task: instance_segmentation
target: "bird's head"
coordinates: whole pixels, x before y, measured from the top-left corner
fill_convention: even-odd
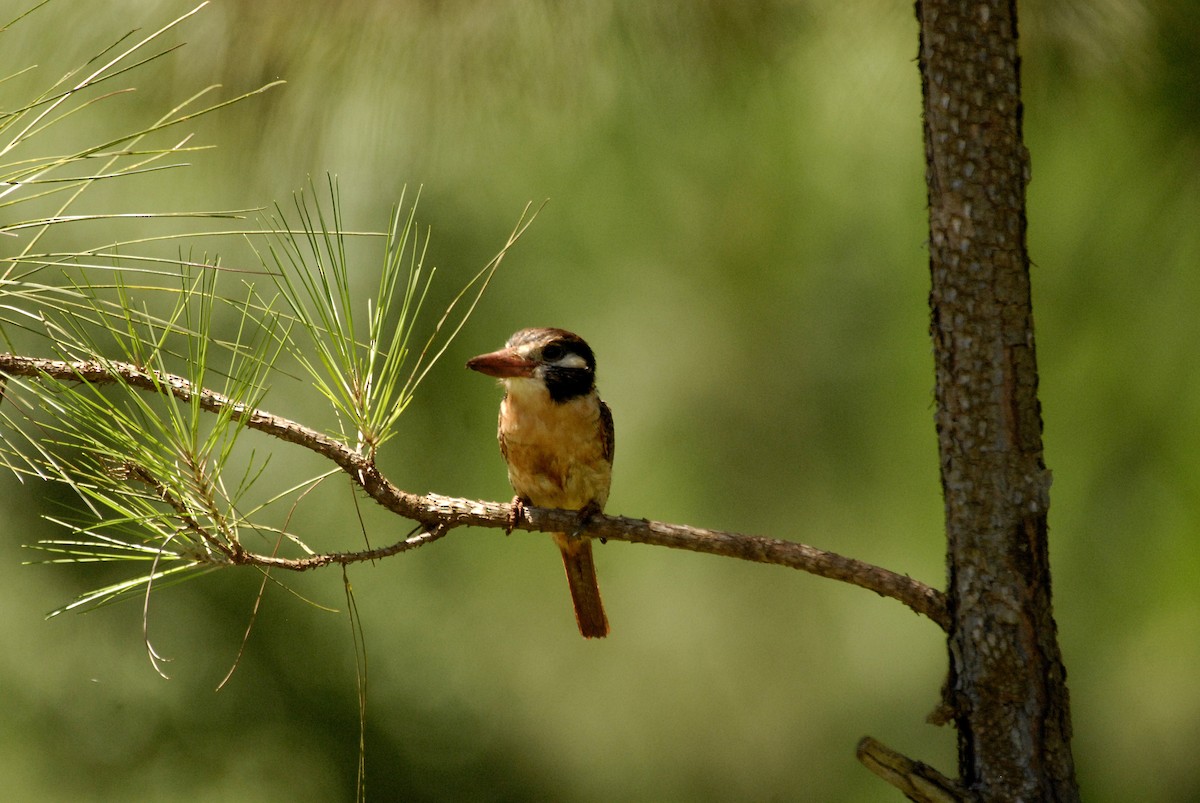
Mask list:
[[[505,380],[506,385],[515,380],[526,380],[543,384],[553,401],[562,402],[587,394],[594,389],[595,365],[594,354],[586,342],[576,334],[558,328],[531,328],[518,331],[510,337],[503,349],[474,357],[467,362],[467,368]]]

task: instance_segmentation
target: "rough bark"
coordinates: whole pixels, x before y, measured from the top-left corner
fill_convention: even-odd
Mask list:
[[[1050,476],[1044,464],[1026,237],[1025,196],[1029,161],[1023,143],[1015,1],[918,0],[930,227],[931,325],[936,367],[936,416],[947,532],[950,673],[946,701],[958,731],[960,781],[970,796],[983,800],[1079,800],[1072,755],[1068,694],[1052,611],[1047,529]]]

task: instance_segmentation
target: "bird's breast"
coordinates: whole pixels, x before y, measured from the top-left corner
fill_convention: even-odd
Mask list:
[[[542,386],[524,387],[525,383],[512,382],[500,407],[499,436],[508,466],[509,479],[517,494],[529,500],[534,506],[579,509],[593,501],[602,508],[607,499],[611,477],[611,465],[605,445],[605,433],[600,418],[600,401],[595,393],[562,402],[554,402]]]

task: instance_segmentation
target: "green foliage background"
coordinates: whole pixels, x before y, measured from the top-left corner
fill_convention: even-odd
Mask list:
[[[493,437],[498,390],[460,366],[525,325],[559,325],[581,332],[599,353],[601,389],[615,411],[619,445],[610,512],[796,539],[884,565],[940,585],[944,574],[926,301],[928,283],[915,25],[910,4],[870,0],[757,3],[492,0],[437,2],[215,1],[177,34],[188,43],[108,114],[154,115],[213,81],[239,93],[280,77],[288,86],[196,125],[199,141],[219,145],[186,171],[144,178],[88,199],[90,212],[252,207],[286,199],[312,175],[338,174],[349,225],[380,230],[404,185],[424,185],[418,217],[433,228],[429,257],[443,301],[498,250],[527,200],[551,202],[506,262],[475,317],[420,391],[380,462],[406,489],[501,500],[510,494]],[[954,767],[953,733],[922,723],[936,703],[946,659],[937,627],[874,595],[784,570],[611,542],[597,551],[613,637],[595,644],[577,638],[557,556],[545,537],[459,530],[434,547],[350,570],[366,634],[369,669],[367,792],[372,799],[884,800],[895,796],[854,761],[853,746],[866,733],[946,771]],[[1029,220],[1048,462],[1055,473],[1051,517],[1056,611],[1072,694],[1080,782],[1089,801],[1191,800],[1200,795],[1200,689],[1200,482],[1195,449],[1200,440],[1200,157],[1200,9],[1166,0],[1030,3],[1021,6],[1027,143],[1032,155]],[[358,745],[353,652],[349,621],[271,588],[232,684],[213,693],[235,656],[259,585],[257,574],[225,572],[161,592],[151,600],[150,635],[174,678],[162,682],[144,656],[137,603],[43,621],[43,614],[101,581],[95,568],[27,567],[21,545],[52,534],[38,518],[63,502],[44,487],[0,477],[0,689],[0,773],[10,799],[331,800],[351,797]],[[46,84],[129,28],[155,26],[191,8],[174,0],[57,2],[3,37],[4,73],[34,62]],[[362,544],[349,490],[300,510],[333,550]],[[318,427],[326,421],[319,400],[281,379],[264,404]],[[339,575],[331,570],[286,581],[323,604],[345,609]],[[407,524],[366,509],[373,545],[402,536]],[[0,0],[5,20],[26,6]]]

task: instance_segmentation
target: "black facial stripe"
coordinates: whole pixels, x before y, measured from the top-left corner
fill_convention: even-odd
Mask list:
[[[587,394],[592,390],[594,378],[593,372],[590,367],[576,368],[551,365],[547,364],[543,366],[544,381],[550,396],[556,402],[564,402]]]

